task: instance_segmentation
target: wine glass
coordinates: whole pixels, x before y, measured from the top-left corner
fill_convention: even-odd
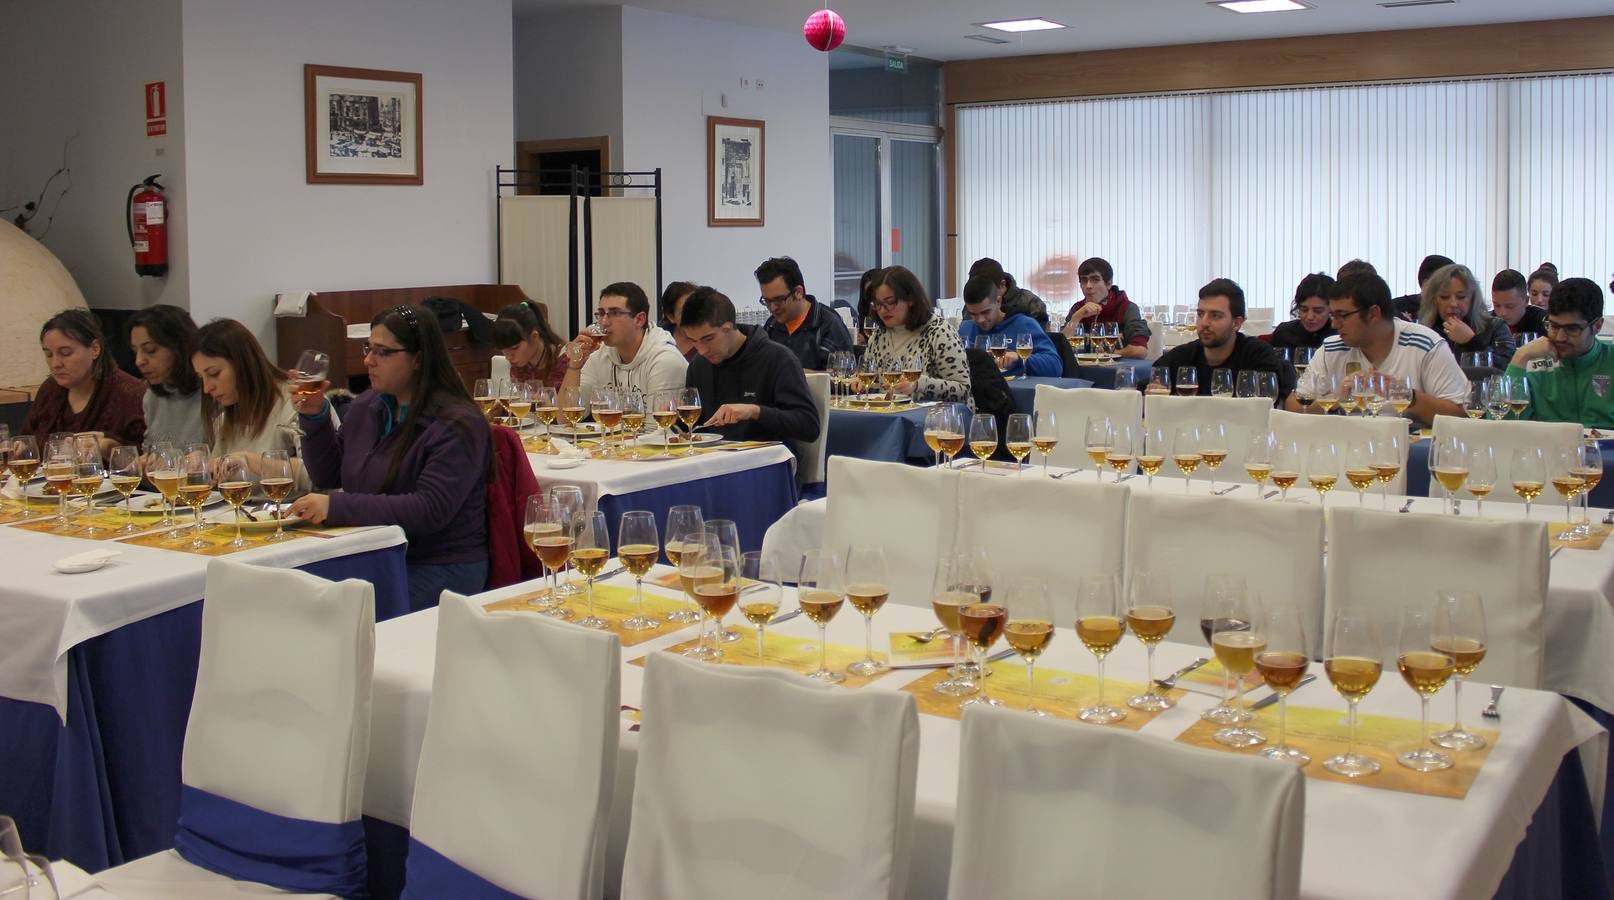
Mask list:
[[[309,349],[302,352],[295,367],[290,374],[292,392],[299,400],[312,398],[320,394],[323,385],[328,377],[330,366],[330,357],[322,351]]]
[[[1276,400],[1278,396],[1278,376],[1276,372],[1263,370],[1258,370],[1256,374],[1256,397],[1267,399]]]
[[[1107,417],[1090,417],[1086,420],[1084,445],[1088,456],[1095,468],[1096,482],[1101,482],[1106,457],[1112,443],[1112,421]]]
[[[569,530],[582,522],[581,514],[586,509],[581,489],[578,485],[555,485],[549,488],[550,500],[560,506],[560,523]],[[570,556],[562,558],[561,565],[562,569],[554,595],[555,603],[548,613],[559,618],[569,619],[574,614],[562,603],[562,598],[579,596],[583,593],[582,589],[566,580],[565,575]]]
[[[58,900],[59,890],[50,862],[44,856],[26,853],[21,843],[19,831],[13,819],[0,814],[0,896],[14,900]],[[10,871],[9,866],[15,866],[16,872]]]
[[[693,442],[694,428],[701,416],[702,402],[698,389],[693,387],[685,387],[678,392],[678,408],[679,420],[685,427]]]
[[[1407,685],[1419,694],[1421,705],[1421,740],[1418,749],[1406,751],[1397,756],[1398,763],[1414,771],[1427,772],[1443,770],[1454,765],[1450,756],[1435,749],[1430,741],[1429,722],[1429,701],[1447,682],[1454,670],[1455,660],[1450,654],[1431,649],[1438,645],[1450,646],[1453,638],[1450,619],[1436,622],[1434,610],[1405,608],[1402,612],[1398,645],[1397,665]]]
[[[1327,493],[1333,489],[1337,482],[1339,475],[1340,462],[1337,447],[1330,441],[1319,441],[1310,445],[1307,458],[1307,467],[1306,471],[1308,483],[1318,494],[1320,504],[1325,502]]]
[[[1294,441],[1278,441],[1274,448],[1273,467],[1271,477],[1274,484],[1281,491],[1280,502],[1287,502],[1287,491],[1296,484],[1299,479],[1306,460],[1298,443]]]
[[[714,660],[722,658],[723,654],[714,641],[712,646],[707,645],[708,622],[725,614],[732,607],[737,596],[737,584],[728,585],[728,570],[737,564],[715,531],[703,530],[685,542],[679,565],[680,582],[684,590],[693,597],[702,610],[702,619],[699,637],[695,646],[684,651],[682,655],[703,660]]]
[[[177,490],[181,479],[180,464],[182,456],[171,442],[158,442],[148,449],[146,464],[146,477],[163,499],[163,512],[159,527],[172,529],[165,536],[178,539],[180,533],[177,527]]]
[[[975,657],[975,684],[980,685],[980,692],[959,704],[961,709],[973,706],[987,706],[1002,707],[1003,703],[995,698],[987,696],[984,690],[984,678],[990,675],[987,658],[991,647],[1007,622],[1008,610],[1003,604],[991,602],[991,588],[978,593],[982,602],[966,605],[960,609],[961,629]]]
[[[823,683],[834,684],[844,682],[845,675],[827,669],[827,626],[840,610],[844,602],[840,559],[836,554],[821,550],[811,550],[804,554],[798,580],[798,603],[804,615],[817,625],[819,631],[820,657],[818,667],[806,676]]]
[[[1328,771],[1350,778],[1375,774],[1381,769],[1378,761],[1356,754],[1356,739],[1359,703],[1377,683],[1382,672],[1382,645],[1378,629],[1371,616],[1362,611],[1347,607],[1337,611],[1327,637],[1324,655],[1324,670],[1334,688],[1348,703],[1348,742],[1346,752],[1329,758],[1322,764]]]
[[[528,546],[541,562],[551,581],[547,597],[540,598],[538,605],[545,613],[559,606],[558,573],[565,564],[572,548],[572,539],[568,525],[568,507],[554,498],[552,490],[550,498],[535,493],[527,498],[524,532]]]
[[[201,549],[209,546],[202,536],[204,527],[201,516],[201,511],[214,487],[209,445],[203,443],[187,444],[180,464],[179,499],[193,510],[193,532],[189,547],[193,549]]]
[[[54,532],[63,533],[75,530],[68,518],[66,503],[67,494],[71,493],[77,466],[77,448],[72,434],[52,434],[48,439],[43,464],[44,480],[44,493],[58,496],[58,511]]]
[[[1262,751],[1263,756],[1305,766],[1312,758],[1300,749],[1289,746],[1286,741],[1287,698],[1305,676],[1310,660],[1305,623],[1298,607],[1292,603],[1282,603],[1273,606],[1266,615],[1265,648],[1256,654],[1255,664],[1264,681],[1279,697],[1277,744]]]
[[[1197,427],[1187,426],[1177,428],[1174,433],[1172,449],[1174,464],[1185,479],[1185,495],[1191,493],[1191,477],[1204,459],[1199,446],[1199,432]]]
[[[1314,349],[1307,347],[1295,347],[1293,353],[1293,357],[1292,364],[1298,373],[1304,373],[1309,367],[1314,356]]]
[[[1111,575],[1085,575],[1080,579],[1077,600],[1077,616],[1075,624],[1078,637],[1084,645],[1097,658],[1098,692],[1094,705],[1080,709],[1078,716],[1082,720],[1102,724],[1118,722],[1127,716],[1125,710],[1109,706],[1105,703],[1105,684],[1104,663],[1107,656],[1119,642],[1125,631],[1127,621],[1122,617],[1117,576]]]
[[[243,536],[241,528],[241,507],[251,495],[253,489],[252,474],[243,455],[231,453],[219,461],[217,490],[231,509],[236,530],[235,537],[228,545],[235,547],[245,547],[248,543]]]
[[[1323,414],[1328,414],[1339,404],[1340,382],[1340,372],[1329,371],[1324,368],[1311,375],[1312,382],[1315,393],[1314,403]]]
[[[1510,413],[1507,390],[1500,374],[1486,378],[1485,383],[1486,417],[1496,422],[1503,419]]]
[[[1554,448],[1548,457],[1551,464],[1549,474],[1551,482],[1555,490],[1564,499],[1566,514],[1566,527],[1559,537],[1572,540],[1575,523],[1572,504],[1585,487],[1585,479],[1576,471],[1581,468],[1578,448]]]
[[[1029,377],[1028,368],[1028,361],[1035,351],[1034,335],[1028,333],[1016,336],[1015,353],[1019,361],[1020,373],[1017,377],[1022,379]]]
[[[514,421],[509,424],[519,430],[524,420],[531,414],[534,404],[529,385],[524,382],[516,382],[509,387],[506,405],[507,411]]]
[[[1258,498],[1273,472],[1273,449],[1276,442],[1275,437],[1271,432],[1256,432],[1251,435],[1246,448],[1245,459],[1245,469],[1247,474],[1257,485]]]
[[[1432,743],[1447,749],[1463,751],[1480,749],[1486,746],[1486,739],[1465,730],[1462,723],[1461,691],[1464,682],[1486,656],[1487,634],[1482,598],[1478,592],[1447,589],[1438,592],[1434,610],[1434,635],[1430,648],[1434,652],[1447,655],[1453,659],[1454,720],[1451,728],[1432,736]]]
[[[1510,460],[1510,477],[1512,489],[1525,503],[1526,520],[1530,518],[1531,503],[1542,493],[1545,483],[1545,463],[1542,450],[1538,447],[1514,448]]]
[[[667,517],[664,549],[668,560],[675,568],[680,565],[681,555],[685,542],[691,540],[706,528],[702,511],[697,505],[677,505],[670,508]],[[693,623],[701,621],[701,616],[692,596],[685,594],[685,606],[666,616],[668,622]]]
[[[71,484],[72,491],[84,500],[84,525],[81,532],[88,535],[97,534],[102,530],[95,525],[95,508],[94,497],[103,483],[106,475],[96,438],[92,435],[85,435],[77,439],[76,463]]]
[[[571,566],[584,575],[586,580],[587,615],[575,623],[583,627],[602,630],[609,629],[611,623],[595,615],[594,604],[594,582],[610,555],[610,541],[605,514],[597,510],[579,515],[580,526],[573,529],[574,538],[569,561]]]
[[[1471,382],[1470,391],[1464,403],[1464,411],[1468,418],[1475,420],[1481,419],[1485,416],[1489,402],[1490,385],[1488,380]]]
[[[727,519],[707,519],[704,524],[704,529],[717,535],[726,553],[734,558],[734,566],[738,566],[742,550],[736,521]],[[724,626],[722,615],[718,615],[714,644],[718,642],[727,643],[740,640],[742,635]]]
[[[1239,370],[1236,374],[1234,392],[1234,396],[1241,398],[1254,398],[1259,396],[1257,384],[1257,370]]]
[[[1388,487],[1399,474],[1403,457],[1402,440],[1399,435],[1391,434],[1377,438],[1372,442],[1373,466],[1380,487],[1381,501],[1381,508],[1388,509]]]
[[[643,577],[655,563],[660,545],[655,518],[649,511],[628,511],[623,513],[618,530],[618,556],[625,568],[635,577],[636,587],[635,595],[636,613],[622,622],[622,628],[631,631],[653,630],[661,625],[660,620],[645,614],[642,587]],[[691,539],[686,535],[686,544]]]
[[[142,479],[141,461],[139,448],[132,445],[121,445],[113,448],[108,459],[108,473],[113,487],[122,496],[125,510],[125,525],[115,530],[120,533],[130,533],[141,529],[134,522],[130,498]]]
[[[1463,442],[1454,436],[1447,435],[1436,439],[1430,451],[1430,464],[1431,472],[1440,484],[1446,495],[1448,512],[1455,515],[1455,493],[1462,488],[1468,474],[1468,458],[1467,449]]]
[[[1206,644],[1214,648],[1213,636],[1219,626],[1225,629],[1249,628],[1248,618],[1242,617],[1247,585],[1243,575],[1218,573],[1206,577],[1200,624],[1200,629]],[[1235,724],[1249,720],[1253,715],[1233,705],[1231,676],[1224,667],[1221,699],[1218,705],[1201,714],[1201,719],[1222,725]]]
[[[1210,488],[1213,494],[1216,489],[1216,472],[1225,461],[1229,453],[1229,446],[1224,426],[1219,422],[1201,423],[1198,429],[1200,437],[1200,453],[1210,473]]]
[[[264,493],[274,504],[275,532],[267,540],[278,541],[286,537],[283,531],[283,503],[295,489],[295,474],[288,452],[284,450],[273,450],[265,452],[262,456],[259,484]]]
[[[1035,450],[1041,457],[1043,473],[1046,477],[1049,457],[1057,445],[1059,438],[1058,426],[1056,416],[1052,410],[1045,409],[1036,411],[1033,416],[1032,431],[1032,443]]]
[[[995,452],[998,446],[998,436],[996,418],[991,413],[975,413],[971,419],[968,431],[968,440],[971,451],[978,459],[983,470],[989,457]]]
[[[1497,468],[1493,450],[1490,446],[1475,446],[1470,449],[1468,456],[1468,473],[1465,488],[1475,498],[1477,507],[1476,516],[1483,517],[1483,499],[1494,490],[1497,478]]]
[[[1199,391],[1198,386],[1198,369],[1193,366],[1179,366],[1176,371],[1175,386],[1175,392],[1181,396],[1197,395]]]
[[[864,659],[848,666],[848,673],[869,677],[885,671],[890,667],[885,662],[875,658],[872,651],[872,617],[882,608],[889,596],[889,584],[886,559],[882,545],[864,545],[851,548],[847,554],[846,581],[843,591],[848,602],[864,617],[866,654]]]
[[[1230,594],[1229,615],[1219,618],[1213,623],[1211,643],[1216,657],[1233,681],[1235,688],[1234,709],[1241,721],[1222,727],[1212,736],[1216,742],[1233,747],[1247,747],[1265,743],[1265,735],[1253,726],[1254,714],[1245,706],[1246,676],[1254,669],[1257,656],[1266,649],[1268,641],[1265,612],[1258,598],[1249,591]]]
[[[473,398],[482,414],[491,422],[494,414],[494,410],[498,403],[498,399],[495,394],[495,383],[492,379],[484,378],[475,379],[473,390]]]
[[[1575,530],[1575,538],[1584,538],[1591,535],[1592,527],[1589,518],[1589,495],[1599,484],[1603,474],[1603,460],[1600,448],[1595,440],[1588,440],[1583,442],[1579,449],[1578,468],[1574,471],[1584,479],[1584,487],[1580,493],[1581,519]]]
[[[1023,475],[1025,466],[1024,461],[1032,449],[1033,424],[1031,415],[1026,413],[1015,413],[1010,415],[1006,423],[1005,445],[1010,455],[1016,462],[1017,476]]]
[[[1027,703],[1025,712],[1038,717],[1046,717],[1050,714],[1036,708],[1035,663],[1054,637],[1054,627],[1052,601],[1045,584],[1041,580],[1026,578],[1010,578],[1005,586],[1003,604],[1007,611],[1007,619],[1004,626],[1005,637],[1010,646],[1026,662]]]
[[[980,595],[975,591],[974,580],[970,578],[970,556],[967,552],[943,557],[937,564],[933,578],[932,609],[941,624],[949,633],[953,659],[948,678],[934,686],[935,692],[948,696],[962,696],[974,693],[978,688],[972,679],[966,677],[961,665],[961,653],[963,637],[960,613],[964,607],[980,602]]]
[[[1156,712],[1171,708],[1174,702],[1156,690],[1154,661],[1156,647],[1170,632],[1175,622],[1175,612],[1172,598],[1170,578],[1162,572],[1138,572],[1133,574],[1130,586],[1130,597],[1126,610],[1126,625],[1145,647],[1147,654],[1147,679],[1145,693],[1128,698],[1127,706],[1141,711]]]
[[[765,659],[765,628],[778,613],[781,605],[782,589],[778,569],[772,557],[764,557],[760,550],[742,553],[740,567],[741,589],[739,607],[744,618],[757,629],[757,655],[759,660]]]
[[[1225,398],[1233,397],[1235,390],[1234,375],[1233,370],[1223,367],[1219,367],[1211,370],[1210,393],[1212,397]]]
[[[1529,382],[1523,374],[1511,375],[1504,373],[1501,377],[1506,388],[1507,400],[1511,414],[1517,419],[1530,406],[1531,400]]]
[[[649,397],[649,415],[660,433],[662,443],[670,447],[673,433],[678,421],[678,393],[673,391],[659,391]]]
[[[6,456],[8,473],[17,480],[19,490],[24,493],[20,508],[27,509],[27,485],[39,468],[40,462],[39,449],[36,438],[32,435],[20,435],[10,440]]]
[[[1158,427],[1149,427],[1145,424],[1140,430],[1142,441],[1136,457],[1137,464],[1147,479],[1148,486],[1152,489],[1153,479],[1159,472],[1169,451],[1168,434],[1165,429]]]
[[[1171,393],[1171,371],[1168,367],[1156,366],[1151,369],[1149,384],[1145,388],[1146,393],[1152,394],[1163,395]]]
[[[1373,441],[1367,440],[1353,440],[1348,442],[1344,461],[1346,478],[1358,494],[1359,508],[1364,505],[1366,492],[1377,480],[1377,472],[1373,465],[1374,457]]]

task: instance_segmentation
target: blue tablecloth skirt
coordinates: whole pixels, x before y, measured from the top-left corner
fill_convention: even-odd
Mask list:
[[[621,495],[607,495],[599,497],[597,507],[605,515],[613,546],[617,546],[617,534],[623,512],[638,510],[651,511],[656,518],[658,534],[665,535],[667,512],[672,506],[686,504],[700,506],[706,519],[731,519],[737,523],[742,552],[760,550],[763,535],[767,528],[793,508],[798,498],[794,472],[788,461],[761,468],[709,477]]]
[[[934,456],[924,442],[923,435],[926,408],[896,412],[877,412],[832,408],[826,442],[827,456],[847,456],[875,461],[929,463]]]
[[[1436,485],[1432,485],[1429,464],[1429,456],[1432,445],[1432,440],[1418,440],[1411,443],[1408,449],[1407,482],[1406,491],[1408,496],[1427,496],[1443,498],[1446,493]],[[1614,507],[1614,481],[1604,478],[1588,496],[1588,502],[1591,507],[1604,508]],[[1496,462],[1499,476],[1498,494],[1507,489],[1510,460],[1498,458]],[[1614,440],[1598,441],[1605,460],[1614,458]],[[1553,495],[1550,491],[1533,505],[1537,507],[1554,505]],[[1557,497],[1558,516],[1562,515],[1562,499]],[[1456,496],[1460,499],[1470,499],[1466,492],[1459,492]]]
[[[1018,411],[1024,413],[1034,413],[1035,392],[1037,384],[1045,384],[1065,389],[1094,387],[1094,381],[1084,378],[1070,378],[1033,376],[1009,380],[1008,385]],[[1109,371],[1112,388],[1114,375],[1112,367]]]

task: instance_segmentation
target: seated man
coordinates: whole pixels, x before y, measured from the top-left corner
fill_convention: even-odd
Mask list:
[[[818,303],[812,295],[805,293],[803,277],[798,264],[790,256],[767,259],[753,271],[759,285],[761,302],[768,310],[770,318],[766,325],[767,338],[795,353],[805,369],[822,371],[828,368],[830,354],[837,351],[852,351],[853,342],[847,327],[837,312]]]
[[[730,299],[714,289],[703,285],[686,299],[679,323],[687,336],[694,343],[699,357],[687,367],[686,386],[699,389],[705,428],[714,429],[731,440],[816,440],[819,430],[819,416],[800,361],[790,350],[769,340],[763,327],[736,324],[736,312]]]
[[[982,275],[989,276],[995,288],[1002,308],[1006,314],[1017,312],[1027,315],[1045,328],[1049,325],[1045,302],[1034,293],[1016,284],[1014,277],[1005,271],[997,260],[990,258],[981,258],[972,263],[967,277],[972,279]]]
[[[649,300],[642,288],[631,282],[617,282],[602,288],[595,312],[595,325],[581,333],[573,342],[561,391],[576,390],[585,401],[601,388],[635,391],[647,396],[683,386],[687,364],[671,335],[660,327],[649,328]]]
[[[995,285],[989,276],[977,276],[966,281],[963,293],[965,321],[960,325],[960,335],[966,347],[979,335],[990,339],[1007,339],[1011,348],[1016,347],[1022,336],[1030,336],[1033,349],[1030,358],[1022,361],[1017,355],[998,356],[998,369],[1010,375],[1059,376],[1063,374],[1063,363],[1052,341],[1035,321],[1023,313],[1004,313]]]
[[[1175,379],[1178,367],[1193,366],[1198,370],[1198,395],[1211,396],[1213,369],[1270,371],[1277,374],[1278,386],[1277,402],[1281,405],[1295,388],[1296,372],[1271,345],[1240,333],[1246,314],[1245,297],[1241,287],[1230,279],[1217,278],[1201,288],[1198,294],[1196,340],[1179,345],[1164,353],[1155,363],[1156,367],[1166,367]],[[1162,386],[1150,385],[1150,392],[1164,393]]]
[[[1435,415],[1461,416],[1471,387],[1450,348],[1430,327],[1396,318],[1388,286],[1377,274],[1352,274],[1336,283],[1329,295],[1330,320],[1338,333],[1326,339],[1298,384],[1311,397],[1330,390],[1346,400],[1351,389],[1351,375],[1359,373],[1382,373],[1408,379],[1413,391],[1413,402],[1405,414],[1421,423],[1430,423]],[[1293,396],[1284,405],[1291,411],[1322,412],[1315,406],[1302,407]]]
[[[1494,277],[1491,287],[1494,314],[1505,322],[1515,336],[1527,333],[1545,335],[1546,310],[1529,304],[1527,294],[1527,280],[1523,274],[1513,269],[1504,269]]]
[[[1431,254],[1422,259],[1417,275],[1419,289],[1416,293],[1394,298],[1393,302],[1396,315],[1408,321],[1416,321],[1422,304],[1422,293],[1432,275],[1441,268],[1455,263],[1445,255]]]
[[[1082,324],[1099,325],[1117,324],[1120,328],[1123,346],[1119,354],[1123,358],[1141,359],[1146,357],[1152,332],[1135,303],[1130,300],[1125,292],[1113,284],[1113,268],[1103,258],[1094,257],[1083,261],[1077,271],[1083,301],[1073,305],[1066,317],[1061,331],[1067,339],[1076,337]]]
[[[1614,348],[1597,340],[1603,317],[1603,292],[1593,281],[1583,278],[1569,278],[1557,284],[1549,299],[1545,336],[1531,342],[1516,352],[1507,371],[1511,375],[1523,374],[1529,381],[1531,404],[1520,417],[1539,421],[1578,422],[1587,427],[1614,428]]]

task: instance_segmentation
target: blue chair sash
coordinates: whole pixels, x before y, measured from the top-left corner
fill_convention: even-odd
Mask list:
[[[411,836],[407,857],[405,883],[401,900],[434,900],[451,897],[457,900],[521,900],[521,896],[491,883]]]
[[[326,893],[348,898],[368,897],[366,856],[362,820],[336,824],[283,817],[182,784],[179,822],[174,847],[190,863],[236,879],[257,882],[300,893]]]

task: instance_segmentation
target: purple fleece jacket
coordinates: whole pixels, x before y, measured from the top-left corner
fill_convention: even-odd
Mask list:
[[[490,443],[489,430],[474,408],[465,409],[467,429],[445,419],[432,419],[405,453],[391,489],[381,494],[398,428],[382,435],[389,414],[378,392],[371,390],[357,397],[346,410],[340,430],[332,427],[329,413],[300,417],[305,436],[301,451],[313,484],[331,491],[327,524],[340,526],[390,524],[401,526],[408,539],[407,560],[413,564],[445,564],[487,560],[486,476]]]

